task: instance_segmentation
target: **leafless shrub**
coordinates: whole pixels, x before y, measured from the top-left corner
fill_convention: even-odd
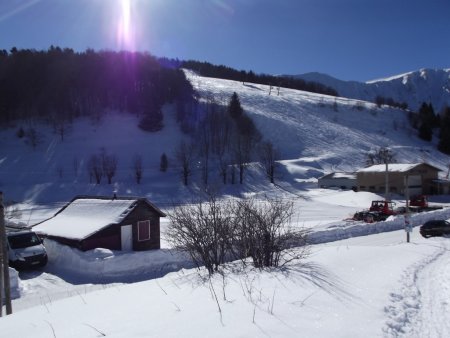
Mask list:
[[[241,258],[244,263],[249,256],[256,268],[270,267],[280,267],[295,259],[300,259],[306,256],[308,248],[306,241],[307,235],[305,230],[291,227],[291,218],[293,214],[293,203],[284,201],[280,199],[268,199],[260,200],[250,199],[235,201],[219,201],[211,194],[206,202],[198,202],[189,206],[177,206],[169,214],[171,221],[167,234],[167,238],[176,249],[187,252],[198,267],[204,265],[210,275],[218,271],[220,266],[228,260]]]
[[[295,228],[291,226],[291,220],[294,211],[293,206],[293,202],[280,199],[267,199],[260,201],[253,199],[240,200],[236,203],[235,216],[239,224],[237,227],[236,242],[240,257],[251,257],[254,266],[258,268],[269,267],[277,267],[282,266],[295,259],[300,259],[305,257],[308,253],[307,238],[307,234],[306,230]]]
[[[201,201],[189,206],[176,206],[169,214],[171,225],[168,230],[167,235],[168,240],[174,248],[188,253],[195,264],[199,267],[204,265],[210,275],[218,271],[220,265],[224,263],[231,252],[234,230],[235,225],[231,213],[232,210],[230,202],[219,202],[212,194],[206,202]]]

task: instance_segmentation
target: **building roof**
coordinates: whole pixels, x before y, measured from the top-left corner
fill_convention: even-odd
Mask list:
[[[421,165],[425,165],[435,169],[438,171],[442,171],[440,169],[431,165],[424,163],[405,164],[395,163],[391,163],[393,164],[388,164],[388,172],[398,172],[400,173],[407,172]],[[373,165],[369,167],[361,169],[358,170],[357,173],[366,173],[385,172],[386,170],[386,165],[384,164],[379,164],[377,165]]]
[[[335,172],[323,176],[318,179],[350,179],[355,180],[356,178],[356,174],[352,173],[340,172]]]
[[[33,231],[56,237],[60,237],[77,240],[82,240],[90,236],[112,224],[120,223],[135,207],[139,200],[143,200],[161,216],[164,218],[165,214],[145,199],[141,198],[113,198],[80,196],[75,198],[59,211],[51,218],[33,227]]]

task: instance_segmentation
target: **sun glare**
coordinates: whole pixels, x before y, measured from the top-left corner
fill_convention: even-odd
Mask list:
[[[118,48],[126,50],[134,50],[135,47],[134,42],[134,36],[132,18],[132,7],[131,0],[120,0],[120,13],[118,25],[117,40]]]

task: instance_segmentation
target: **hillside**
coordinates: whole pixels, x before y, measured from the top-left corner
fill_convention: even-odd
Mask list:
[[[419,140],[408,122],[404,111],[353,99],[340,98],[281,88],[279,92],[266,86],[202,77],[190,72],[185,73],[203,100],[212,95],[225,104],[233,92],[237,92],[245,112],[252,118],[265,139],[273,142],[282,154],[275,185],[269,184],[257,162],[250,164],[243,185],[222,185],[218,177],[210,183],[221,186],[223,197],[269,195],[293,201],[295,210],[293,225],[312,228],[311,243],[311,254],[303,260],[293,262],[281,269],[257,270],[233,261],[224,268],[224,275],[218,274],[208,280],[205,270],[193,270],[191,262],[171,248],[166,237],[168,219],[161,221],[162,249],[143,252],[113,251],[101,248],[84,252],[46,240],[50,263],[42,270],[19,274],[18,286],[19,298],[13,301],[14,314],[0,319],[0,331],[9,337],[41,337],[96,336],[119,337],[235,337],[240,336],[305,337],[397,337],[448,336],[450,329],[444,318],[448,310],[449,244],[446,238],[423,239],[415,228],[411,236],[411,243],[406,243],[403,227],[404,217],[396,217],[385,222],[369,224],[342,220],[379,197],[374,193],[317,189],[317,177],[333,170],[356,170],[364,165],[366,152],[381,146],[389,146],[401,162],[426,161],[445,170],[449,160],[448,156],[439,153],[432,144]],[[138,128],[139,116],[111,110],[96,121],[85,118],[75,120],[63,141],[48,125],[34,123],[40,139],[35,149],[16,133],[20,127],[29,128],[29,123],[17,124],[0,130],[0,187],[7,199],[21,202],[22,213],[16,217],[28,225],[49,216],[65,201],[77,194],[112,195],[113,191],[120,195],[144,195],[166,211],[175,203],[186,203],[201,189],[199,168],[195,166],[191,184],[184,188],[174,156],[176,145],[188,136],[180,132],[174,105],[165,105],[164,110],[164,128],[152,134]],[[117,156],[118,168],[112,184],[91,182],[87,169],[90,156],[103,152]],[[449,218],[449,208],[428,213],[418,213],[410,218],[415,227],[432,218]],[[141,184],[135,183],[131,162],[136,154],[142,155],[144,172]],[[164,152],[169,156],[169,170],[165,173],[159,171],[160,156]],[[448,196],[436,196],[436,201],[448,203]]]
[[[39,134],[39,143],[35,149],[15,134],[20,127],[28,128],[31,124],[23,122],[1,130],[0,189],[4,191],[7,200],[34,203],[68,201],[76,194],[111,195],[114,191],[120,195],[143,195],[163,204],[182,200],[199,186],[198,172],[194,169],[192,185],[187,188],[183,187],[179,175],[179,166],[174,159],[175,148],[184,137],[175,120],[174,106],[166,105],[164,109],[164,129],[154,133],[144,132],[137,127],[138,116],[110,111],[99,122],[84,118],[76,119],[63,141],[49,126],[33,123]],[[227,80],[200,77],[186,70],[188,78],[202,98],[213,95],[220,101],[226,103],[233,92],[237,92],[244,110],[252,118],[265,139],[271,141],[280,151],[281,159],[276,181],[291,191],[301,191],[308,188],[323,174],[335,170],[352,171],[364,166],[367,152],[382,147],[389,147],[394,151],[398,162],[412,162],[425,161],[446,171],[449,157],[437,151],[432,144],[419,140],[408,122],[405,111],[384,107],[378,108],[375,104],[344,98],[340,98],[281,88],[279,94],[273,89],[270,96],[268,86],[248,84]],[[88,173],[87,166],[91,156],[102,152],[115,155],[118,159],[117,174],[110,185],[104,181],[99,185],[94,184]],[[247,191],[270,191],[274,188],[266,182],[258,166],[252,165],[243,187],[227,185],[223,193],[238,194]],[[132,161],[136,154],[142,156],[144,170],[142,183],[138,185],[133,178]],[[166,174],[159,171],[160,155],[165,152],[169,158],[169,169]]]
[[[365,100],[373,102],[376,96],[381,96],[394,99],[397,102],[406,102],[411,110],[418,111],[422,102],[432,102],[436,113],[441,111],[443,107],[450,105],[450,69],[423,69],[419,70],[386,78],[369,81],[364,83],[355,81],[343,81],[322,73],[309,73],[293,76],[308,81],[315,81],[331,87],[338,91],[339,95],[345,97]]]

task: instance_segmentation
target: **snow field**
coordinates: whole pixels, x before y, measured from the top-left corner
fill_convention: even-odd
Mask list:
[[[310,257],[285,269],[274,269],[259,271],[248,268],[242,271],[236,270],[231,263],[224,278],[220,275],[214,276],[210,281],[201,277],[196,270],[181,270],[157,279],[126,285],[113,285],[97,291],[87,292],[80,289],[69,298],[49,301],[22,310],[0,320],[0,328],[7,337],[26,337],[33,331],[33,337],[49,337],[54,330],[56,337],[69,337],[74,336],[95,337],[102,333],[109,337],[175,337],[184,336],[207,337],[237,337],[260,336],[285,337],[364,337],[395,337],[407,331],[408,315],[400,313],[410,308],[417,312],[415,319],[423,317],[422,324],[432,315],[427,308],[417,310],[415,303],[426,301],[422,280],[426,281],[427,269],[434,262],[444,258],[442,247],[449,240],[445,238],[422,239],[415,230],[412,235],[411,243],[405,243],[403,230],[328,243],[314,246]],[[434,278],[442,283],[449,276],[447,270]],[[414,293],[414,286],[420,287],[420,293]],[[404,290],[413,290],[407,295]],[[429,293],[430,300],[435,294]]]

